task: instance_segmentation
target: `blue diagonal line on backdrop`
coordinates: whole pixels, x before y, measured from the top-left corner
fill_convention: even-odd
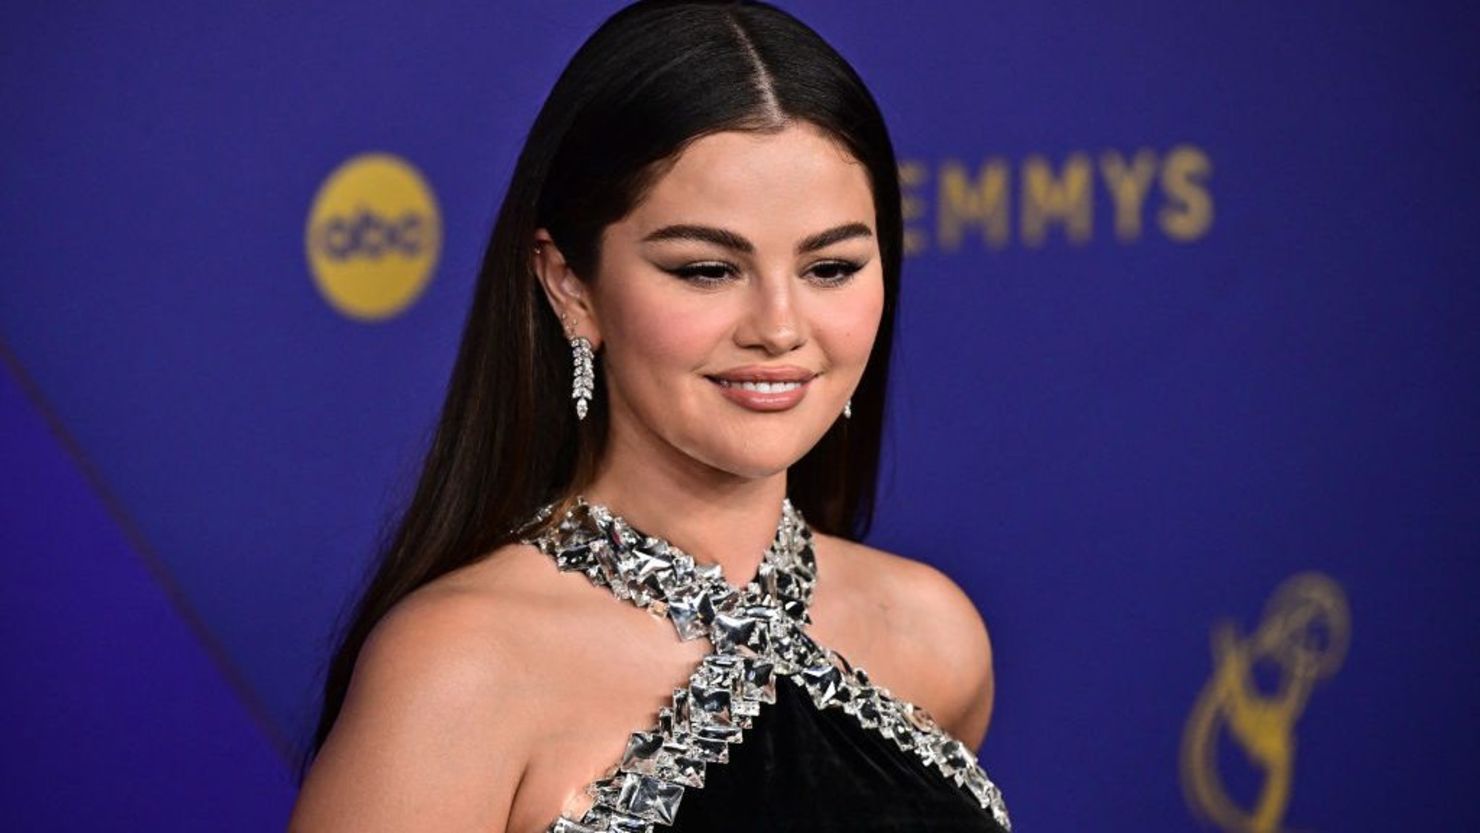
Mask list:
[[[160,586],[170,603],[239,698],[248,713],[291,771],[296,765],[295,746],[281,726],[275,721],[244,675],[195,609],[162,560],[109,488],[98,470],[49,404],[39,387],[26,371],[4,337],[0,335],[0,358],[16,380],[26,397],[41,415],[124,535],[132,550],[138,554],[152,579]]]

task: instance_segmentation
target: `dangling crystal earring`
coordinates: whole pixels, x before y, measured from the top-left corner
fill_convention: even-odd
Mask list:
[[[845,418],[851,418],[851,396],[845,403],[842,414]]]
[[[573,355],[574,364],[572,398],[574,399],[578,420],[584,420],[587,414],[589,401],[592,395],[594,381],[593,354],[590,341],[583,336],[576,336],[570,339]]]

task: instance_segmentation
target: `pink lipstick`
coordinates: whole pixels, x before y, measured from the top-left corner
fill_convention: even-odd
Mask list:
[[[751,365],[732,369],[706,377],[731,401],[750,410],[766,412],[782,411],[795,407],[805,396],[810,382],[818,373],[796,366],[769,366]]]

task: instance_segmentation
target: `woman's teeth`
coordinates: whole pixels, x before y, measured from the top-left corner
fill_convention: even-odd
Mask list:
[[[736,387],[747,390],[765,393],[783,392],[793,390],[801,386],[801,382],[771,382],[731,381],[723,379],[716,379],[721,386]]]

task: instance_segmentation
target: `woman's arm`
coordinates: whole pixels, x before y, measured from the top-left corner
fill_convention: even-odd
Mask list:
[[[510,695],[519,688],[508,678],[519,666],[499,643],[489,607],[470,594],[426,590],[408,597],[380,622],[363,648],[341,713],[306,778],[289,824],[290,833],[349,833],[467,831],[503,832],[529,747],[526,725]]]
[[[992,646],[986,625],[973,600],[946,574],[924,562],[906,561],[898,578],[901,611],[907,611],[902,623],[910,653],[915,656],[919,677],[926,683],[928,691],[923,703],[945,730],[976,752],[984,740],[992,714],[995,694]]]

